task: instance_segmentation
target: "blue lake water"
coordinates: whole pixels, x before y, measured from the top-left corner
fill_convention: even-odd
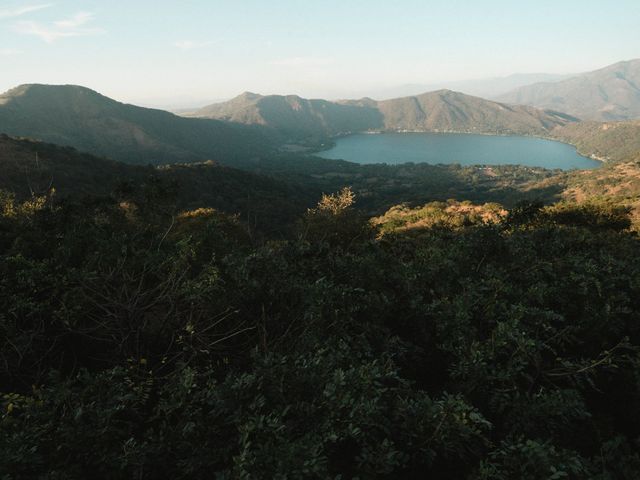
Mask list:
[[[334,147],[316,155],[328,159],[340,159],[362,164],[382,163],[397,164],[412,162],[417,163],[475,165],[480,164],[491,165],[514,164],[555,169],[591,169],[602,165],[598,161],[579,155],[574,147],[563,143],[531,137],[513,136],[496,136],[464,134],[421,133],[384,133],[380,134],[356,134],[338,138]]]

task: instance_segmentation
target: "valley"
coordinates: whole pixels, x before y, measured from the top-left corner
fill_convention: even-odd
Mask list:
[[[179,185],[178,206],[216,207],[249,221],[259,230],[273,230],[289,225],[294,211],[303,212],[320,193],[351,186],[360,199],[358,207],[375,216],[398,203],[416,204],[453,198],[510,205],[529,198],[552,202],[562,198],[574,173],[558,173],[554,168],[593,168],[601,163],[633,162],[640,154],[638,121],[606,122],[583,122],[569,115],[527,107],[510,106],[446,90],[379,102],[369,99],[339,101],[309,100],[294,96],[264,96],[246,93],[228,102],[207,106],[185,118],[165,112],[119,103],[84,87],[25,85],[0,95],[0,132],[69,146],[104,158],[97,158],[43,143],[13,140],[10,136],[3,139],[5,175],[0,180],[0,187],[17,192],[19,198],[27,198],[34,174],[41,189],[55,187],[57,196],[108,195],[123,183],[142,184],[149,175],[168,185]],[[370,146],[344,150],[328,147],[358,140],[358,136],[344,136],[354,132],[381,133],[359,137]],[[598,159],[598,163],[576,155],[570,147],[530,137],[560,141],[576,146],[582,155]],[[425,158],[430,163],[462,163],[458,165],[419,165]],[[24,152],[7,162],[15,148]],[[41,161],[37,170],[32,167],[36,154]],[[452,132],[460,133],[386,133],[382,132]],[[420,144],[404,146],[411,137]],[[253,192],[243,200],[243,189]],[[361,165],[332,159],[354,160]],[[399,165],[366,165],[380,162]],[[549,163],[552,157],[567,159]],[[513,165],[489,166],[496,162]],[[533,156],[528,160],[527,148]]]
[[[396,5],[376,5],[390,17],[361,30],[374,4],[294,5],[189,2],[178,9],[162,2],[149,3],[144,26],[164,31],[132,35],[143,0],[120,8],[129,14],[117,17],[118,42],[94,22],[94,14],[10,23],[13,34],[37,36],[43,44],[36,57],[17,49],[0,49],[1,60],[36,79],[51,58],[57,80],[72,66],[75,80],[92,79],[114,91],[156,94],[159,85],[177,97],[225,98],[221,85],[263,86],[266,92],[345,88],[375,91],[372,77],[388,74],[376,37],[383,39],[394,67],[388,82],[432,69],[422,58],[441,58],[431,84],[451,72],[479,69],[492,80],[454,82],[420,94],[411,83],[396,90],[412,94],[395,98],[327,99],[245,92],[228,101],[174,113],[118,101],[85,86],[29,83],[0,94],[0,479],[5,480],[56,479],[291,479],[638,480],[640,473],[640,98],[637,60],[619,62],[589,73],[501,74],[501,70],[526,55],[534,72],[537,50],[551,57],[549,45],[569,47],[563,32],[576,29],[574,9],[541,40],[537,29],[554,21],[544,7],[518,17],[524,37],[497,21],[513,7],[495,3],[466,25],[468,9],[440,29],[431,16],[443,6],[413,6],[415,18]],[[0,8],[0,24],[47,12],[54,4]],[[484,43],[475,38],[488,21],[500,35]],[[485,73],[483,51],[504,57]],[[359,64],[362,84],[347,84]],[[334,56],[319,56],[333,44]]]

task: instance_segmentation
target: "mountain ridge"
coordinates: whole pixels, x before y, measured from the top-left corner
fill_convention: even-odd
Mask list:
[[[296,95],[260,95],[246,92],[226,102],[206,106],[190,115],[197,118],[209,118],[239,123],[264,125],[285,132],[291,136],[303,137],[307,135],[328,136],[361,131],[450,131],[504,134],[522,134],[543,135],[548,133],[554,128],[577,120],[571,116],[553,111],[545,111],[526,106],[516,106],[504,104],[445,89],[418,95],[379,101],[366,97],[356,100],[340,100],[332,102],[327,100],[305,99]]]
[[[231,162],[239,157],[246,158],[269,150],[273,145],[273,139],[257,128],[231,124],[215,120],[198,120],[181,117],[162,110],[145,108],[119,102],[88,88],[74,85],[58,85],[24,84],[0,95],[0,133],[16,136],[30,137],[52,143],[71,146],[85,151],[134,164],[192,162],[210,159]]]
[[[433,91],[444,88],[465,93],[469,95],[490,99],[494,99],[517,88],[539,82],[553,82],[566,79],[574,75],[546,73],[540,72],[538,73],[516,73],[504,76],[438,82],[428,83],[412,83],[390,87],[370,93],[370,96],[383,100],[407,96],[418,95],[424,92]]]
[[[552,109],[561,111],[584,120],[593,121],[611,121],[628,120],[640,118],[640,58],[615,63],[597,70],[577,75],[565,80],[557,82],[541,82],[519,88],[497,98],[501,102],[534,106],[538,108]]]

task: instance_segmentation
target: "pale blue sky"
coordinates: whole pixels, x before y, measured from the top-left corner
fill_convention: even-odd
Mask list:
[[[0,0],[0,87],[2,91],[22,83],[70,83],[88,86],[119,100],[147,104],[175,105],[227,98],[247,90],[263,93],[296,93],[306,96],[331,98],[364,95],[380,89],[410,83],[431,83],[534,72],[565,73],[591,70],[621,60],[640,57],[640,0],[485,0],[388,0],[305,0],[174,0]]]

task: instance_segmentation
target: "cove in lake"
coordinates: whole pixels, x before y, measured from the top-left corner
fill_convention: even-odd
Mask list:
[[[481,164],[490,165],[514,164],[552,169],[591,169],[602,165],[598,161],[579,155],[574,147],[563,143],[533,137],[511,136],[496,136],[468,134],[422,133],[383,133],[379,134],[354,134],[336,139],[334,148],[315,154],[325,159],[340,159],[362,164],[383,163],[392,164],[415,163],[475,165]]]

